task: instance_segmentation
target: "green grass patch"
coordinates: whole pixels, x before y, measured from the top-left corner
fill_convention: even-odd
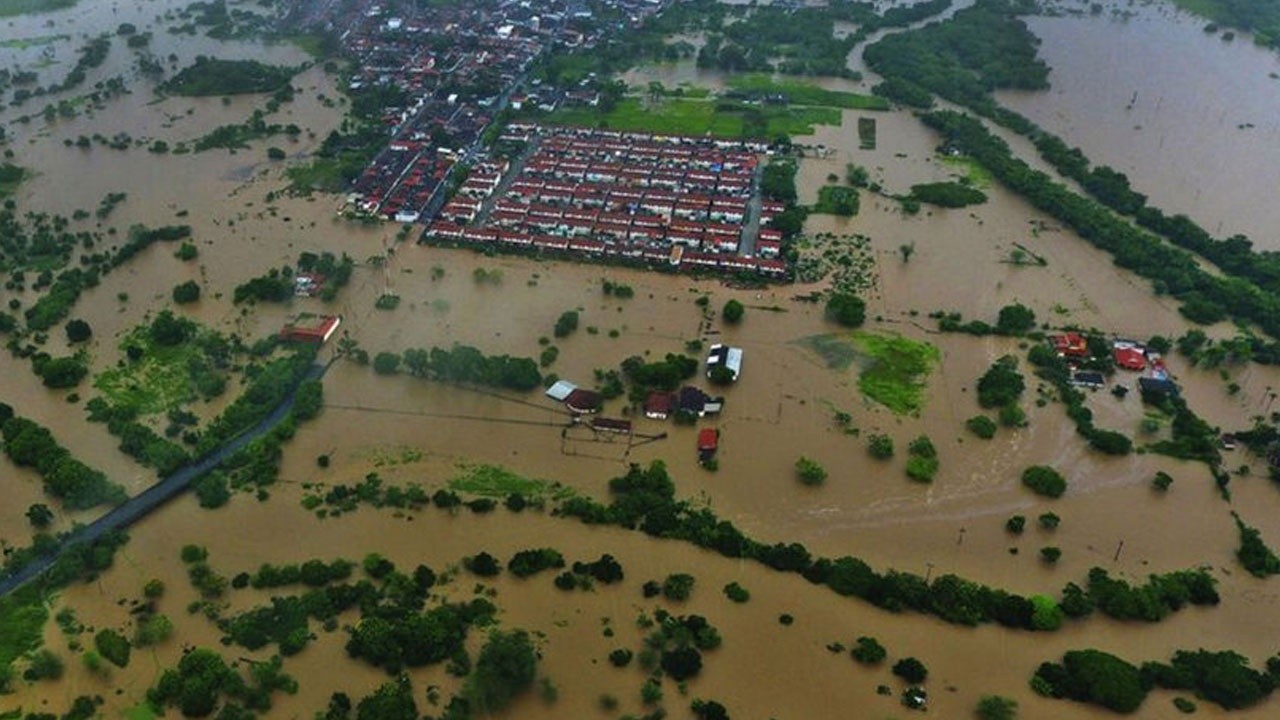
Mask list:
[[[859,210],[859,196],[857,188],[837,185],[827,185],[819,189],[818,201],[813,208],[814,213],[849,217],[857,214]]]
[[[0,598],[0,678],[7,677],[13,662],[41,646],[44,626],[49,618],[49,612],[38,592],[30,585],[8,596]]]
[[[123,710],[121,715],[124,720],[156,720],[159,716],[149,703],[144,702],[133,707]]]
[[[859,389],[868,398],[883,405],[896,414],[917,414],[922,407],[927,375],[940,359],[940,352],[929,343],[915,341],[893,334],[879,334],[862,331],[853,332],[853,342],[860,355]]]
[[[773,106],[757,107],[731,101],[668,97],[646,106],[638,97],[622,98],[612,110],[606,112],[597,108],[581,107],[565,108],[546,115],[542,120],[549,124],[571,125],[663,134],[698,135],[708,134],[725,138],[772,137],[780,134],[793,135],[813,134],[815,125],[841,125],[841,114],[838,109],[821,107],[790,107]]]
[[[993,178],[989,171],[974,159],[963,155],[937,155],[937,159],[952,169],[966,179],[966,184],[973,188],[984,189],[990,187]]]
[[[16,38],[0,40],[0,48],[10,48],[22,50],[34,47],[49,45],[59,42],[71,40],[71,36],[63,34],[34,36],[25,38]]]
[[[788,102],[795,105],[804,105],[848,109],[888,111],[891,105],[886,99],[876,96],[848,92],[827,90],[814,85],[795,80],[785,79],[780,80],[761,73],[749,73],[730,76],[726,84],[734,90],[744,93],[785,96]]]
[[[528,499],[547,497],[556,500],[566,499],[575,495],[573,490],[558,483],[524,477],[499,466],[483,464],[461,466],[461,472],[449,481],[449,488],[456,492],[489,497],[506,497],[513,494],[519,494]]]
[[[887,407],[896,414],[917,414],[923,406],[923,396],[928,374],[940,359],[940,353],[934,346],[895,335],[858,331],[851,334],[836,333],[803,337],[795,343],[816,354],[829,369],[844,370],[856,364],[860,369],[858,383],[860,391],[868,398]]]
[[[79,0],[0,0],[0,17],[8,17],[20,15],[49,12],[69,8],[75,5]]]

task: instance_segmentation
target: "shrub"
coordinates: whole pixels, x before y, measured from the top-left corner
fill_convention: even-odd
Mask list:
[[[492,577],[498,575],[501,570],[500,565],[494,557],[486,552],[482,551],[476,555],[465,558],[463,563],[467,570],[481,577]]]
[[[1051,512],[1041,514],[1038,518],[1038,523],[1042,529],[1051,530],[1056,529],[1060,523],[1060,517]]]
[[[1066,481],[1059,473],[1050,467],[1037,465],[1027,468],[1022,475],[1022,483],[1038,495],[1053,498],[1059,498],[1066,491]]]
[[[750,594],[748,590],[736,582],[732,582],[724,586],[724,594],[732,601],[736,603],[746,603],[750,598]]]
[[[619,648],[610,652],[608,657],[609,661],[614,667],[623,668],[629,665],[633,658],[633,652],[625,648]]]
[[[975,711],[979,720],[1016,720],[1018,703],[1010,698],[994,695],[987,695],[980,698]]]
[[[1152,481],[1152,487],[1157,490],[1162,491],[1167,491],[1173,483],[1173,478],[1167,473],[1163,471],[1158,471],[1155,475]]]
[[[377,374],[386,375],[394,374],[398,371],[401,360],[401,356],[395,353],[383,351],[377,354],[374,359],[373,365],[374,369]]]
[[[174,287],[172,291],[172,297],[175,303],[180,304],[186,304],[194,302],[199,299],[201,292],[199,284],[194,281],[189,280]]]
[[[1025,527],[1026,520],[1025,516],[1019,515],[1014,515],[1007,520],[1005,526],[1005,530],[1013,534],[1021,534]]]
[[[796,461],[795,468],[798,479],[804,484],[810,486],[817,486],[822,484],[828,476],[827,472],[822,466],[812,459],[802,456]]]
[[[966,428],[973,434],[982,439],[989,439],[993,438],[997,430],[995,422],[985,415],[977,415],[967,420],[965,424]]]
[[[555,324],[553,333],[556,338],[563,338],[568,336],[578,328],[579,324],[579,313],[576,311],[566,311],[560,315]]]
[[[95,649],[104,658],[118,667],[123,668],[127,666],[130,658],[130,644],[124,636],[110,629],[104,629],[96,634],[94,640]]]
[[[851,655],[853,659],[863,664],[872,665],[883,662],[887,655],[887,651],[875,638],[867,636],[862,636],[857,638],[855,646],[851,651]]]
[[[1000,408],[997,415],[1000,423],[1003,427],[1013,428],[1024,427],[1026,424],[1026,416],[1022,408],[1015,404],[1010,404]],[[1102,434],[1099,430],[1094,436]]]
[[[826,316],[830,319],[845,327],[854,328],[861,326],[865,320],[865,302],[860,298],[850,293],[834,292],[829,298],[826,307]]]
[[[688,599],[695,584],[695,578],[691,575],[682,573],[668,575],[662,585],[662,593],[665,598],[674,601],[684,601]]]
[[[1061,551],[1059,548],[1051,546],[1048,546],[1041,548],[1040,553],[1041,558],[1045,563],[1054,564],[1059,560],[1061,555]]]
[[[872,434],[868,440],[868,451],[874,458],[883,460],[891,458],[894,454],[894,444],[892,438],[884,434]]]
[[[892,670],[893,674],[912,684],[918,684],[924,682],[928,675],[928,671],[925,665],[921,662],[913,657],[907,657],[900,660],[892,666]]]
[[[935,448],[928,436],[922,435],[914,439],[908,446],[909,457],[907,462],[906,473],[912,480],[925,483],[932,482],[939,468],[939,462]]]

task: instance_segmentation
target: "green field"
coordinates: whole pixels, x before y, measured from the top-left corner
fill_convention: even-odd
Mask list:
[[[597,108],[577,107],[558,110],[544,117],[543,121],[550,124],[571,125],[663,134],[696,135],[708,134],[730,138],[787,136],[813,134],[815,125],[841,125],[841,115],[838,109],[821,107],[790,108],[784,107],[758,107],[732,102],[668,97],[646,104],[636,97],[628,97],[621,100],[611,111],[603,112]]]
[[[69,8],[75,5],[79,0],[0,0],[0,17],[5,17],[53,11]]]
[[[761,73],[733,75],[728,81],[729,87],[740,92],[784,95],[790,104],[848,109],[869,110],[890,110],[890,104],[886,99],[876,96],[847,92],[826,90],[816,86],[794,80],[777,80]]]
[[[448,484],[450,489],[457,492],[487,497],[504,498],[513,494],[519,494],[528,499],[548,498],[562,500],[574,495],[572,490],[557,483],[520,476],[500,466],[482,464],[461,466],[459,474],[451,479]]]

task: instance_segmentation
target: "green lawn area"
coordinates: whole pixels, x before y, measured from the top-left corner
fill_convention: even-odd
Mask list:
[[[557,501],[570,497],[574,494],[572,490],[557,483],[523,477],[499,466],[481,464],[460,466],[460,473],[449,480],[449,488],[454,491],[479,496],[504,498],[514,493],[518,493],[528,499],[548,497]]]
[[[727,82],[730,88],[742,92],[785,95],[791,104],[849,109],[870,110],[890,110],[890,103],[882,97],[848,92],[827,90],[810,84],[791,79],[778,80],[761,73],[732,75]]]
[[[6,17],[65,9],[74,6],[79,0],[0,0],[0,17]]]
[[[648,107],[637,97],[625,97],[608,113],[595,108],[582,107],[564,108],[545,116],[542,121],[552,124],[604,127],[617,130],[686,135],[711,135],[730,138],[747,137],[772,137],[780,134],[793,135],[811,134],[815,125],[841,125],[841,112],[834,108],[756,107],[738,103],[688,98],[665,97]]]
[[[917,414],[923,405],[923,394],[928,374],[940,359],[940,352],[929,343],[915,341],[893,334],[880,334],[857,330],[853,335],[853,343],[859,352],[861,369],[859,377],[859,388],[865,396],[887,407],[896,414]]]

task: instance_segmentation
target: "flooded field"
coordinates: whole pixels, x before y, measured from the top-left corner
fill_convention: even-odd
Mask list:
[[[734,290],[714,280],[393,243],[399,227],[357,225],[335,219],[336,197],[265,199],[285,185],[281,164],[265,161],[268,139],[245,151],[171,156],[66,147],[62,140],[93,132],[180,141],[246,117],[265,98],[155,100],[141,79],[132,93],[85,117],[17,129],[16,161],[38,171],[17,196],[22,207],[65,212],[93,208],[108,191],[129,193],[107,225],[191,223],[200,257],[182,264],[164,244],[150,248],[83,294],[72,315],[91,322],[93,371],[115,365],[119,337],[168,305],[172,286],[195,278],[207,292],[183,312],[223,332],[263,338],[298,312],[338,312],[345,332],[369,353],[465,343],[490,353],[537,357],[561,312],[577,309],[582,321],[547,371],[584,385],[630,356],[659,358],[697,340],[744,347],[743,378],[727,391],[724,415],[701,423],[722,431],[718,471],[698,467],[694,429],[633,416],[638,434],[667,437],[635,446],[567,429],[564,410],[539,394],[480,393],[338,361],[324,378],[326,409],[286,446],[280,479],[263,502],[244,492],[215,512],[184,496],[135,527],[114,568],[93,583],[67,588],[56,601],[94,629],[129,626],[128,604],[154,576],[169,586],[160,606],[175,622],[174,638],[103,680],[71,661],[61,683],[22,683],[0,705],[61,712],[75,694],[103,694],[105,717],[120,717],[189,646],[212,646],[230,656],[267,656],[223,647],[213,622],[184,610],[196,598],[177,553],[186,542],[207,546],[212,566],[229,576],[262,564],[383,554],[405,568],[424,561],[439,572],[484,549],[504,561],[521,548],[555,547],[572,562],[612,553],[626,570],[625,582],[566,596],[549,577],[479,579],[463,571],[436,591],[452,599],[472,598],[478,581],[495,590],[501,625],[539,632],[541,671],[559,690],[556,703],[524,697],[504,716],[527,718],[597,717],[602,693],[618,697],[617,714],[648,712],[640,701],[641,670],[610,667],[610,650],[642,645],[636,617],[660,607],[707,616],[725,638],[684,696],[668,681],[664,705],[678,718],[693,698],[716,698],[737,718],[905,717],[888,666],[868,669],[825,647],[873,634],[898,658],[913,655],[928,664],[932,714],[966,718],[981,694],[998,693],[1019,700],[1025,718],[1108,718],[1104,710],[1036,697],[1025,682],[1037,665],[1073,648],[1098,647],[1136,662],[1166,658],[1175,649],[1236,649],[1259,663],[1278,649],[1256,621],[1276,603],[1274,583],[1248,577],[1232,556],[1239,540],[1230,509],[1271,539],[1280,538],[1280,496],[1260,463],[1238,451],[1227,466],[1253,465],[1250,475],[1233,478],[1231,504],[1221,499],[1206,466],[1143,452],[1116,459],[1090,452],[1056,401],[1037,407],[1037,382],[1025,366],[1027,425],[981,441],[963,426],[979,411],[974,382],[998,357],[1027,350],[1017,339],[938,333],[928,314],[939,309],[991,321],[1002,306],[1020,301],[1051,325],[1075,324],[1140,338],[1186,330],[1175,306],[1095,249],[999,186],[984,187],[989,202],[963,210],[925,209],[911,217],[888,195],[965,171],[933,156],[937,138],[907,112],[877,113],[878,149],[858,150],[856,113],[797,141],[829,152],[801,160],[799,194],[805,204],[850,161],[867,167],[886,195],[864,192],[856,217],[811,216],[807,233],[866,236],[872,261],[866,330],[929,342],[941,353],[918,416],[895,415],[858,391],[859,362],[833,370],[801,340],[841,332],[806,295],[824,284]],[[933,576],[951,573],[1012,591],[1054,595],[1098,565],[1128,579],[1205,564],[1219,581],[1220,607],[1184,609],[1158,624],[1121,623],[1096,615],[1052,633],[957,627],[929,617],[889,613],[787,574],[617,528],[591,527],[536,511],[450,514],[433,507],[407,516],[370,507],[323,521],[300,505],[311,483],[356,483],[368,473],[436,490],[471,463],[494,464],[604,500],[609,478],[656,459],[668,464],[680,498],[696,499],[761,542],[801,542],[816,556],[856,555],[874,566]],[[26,362],[5,354],[0,398],[48,427],[77,455],[136,493],[155,477],[116,450],[117,441],[60,392],[42,389]],[[276,695],[270,717],[310,718],[336,690],[362,697],[389,677],[344,655],[345,631],[326,633],[312,625],[319,639],[285,665],[302,684],[297,696]],[[347,253],[361,264],[335,304],[309,298],[245,308],[231,303],[231,287],[295,259],[302,250]],[[1224,378],[1172,356],[1168,362],[1196,413],[1224,429],[1242,428],[1267,407],[1280,370],[1257,365],[1228,369],[1240,392],[1228,394]],[[168,5],[111,6],[87,1],[51,19],[72,32],[126,20],[154,27],[157,54],[212,52],[204,40],[169,40],[152,19]],[[304,155],[341,122],[341,110],[318,102],[336,81],[314,67],[293,81],[304,91],[279,114],[305,129],[289,153]],[[16,546],[30,538],[23,508],[41,498],[36,475],[0,459],[0,485],[9,493],[0,536]],[[1139,398],[1116,399],[1104,389],[1087,399],[1097,423],[1145,442]],[[941,469],[932,485],[915,484],[905,476],[905,446],[921,434],[937,445]],[[1067,476],[1068,492],[1058,501],[1033,496],[1017,479],[1030,464],[1050,464]],[[698,587],[684,605],[643,599],[641,584],[676,572],[694,574]],[[298,64],[306,58],[293,47],[219,43],[218,55]],[[627,81],[717,86],[724,78],[680,68],[632,72]],[[1004,520],[1052,511],[1062,517],[1059,528],[1008,535]],[[412,672],[421,711],[428,684],[454,692],[460,683],[438,666]],[[831,473],[821,488],[796,481],[798,457],[814,458]],[[899,453],[887,462],[871,458],[865,447],[873,432],[892,436]],[[1176,181],[1181,170],[1122,168],[1169,210],[1143,173]],[[721,324],[717,310],[730,298],[747,306],[741,325]],[[1171,692],[1149,696],[1141,717],[1167,717]],[[1055,68],[1053,97],[1069,85],[1046,31],[1045,56]],[[1095,159],[1120,166],[1119,156],[1062,130]],[[734,580],[751,590],[750,603],[731,604],[720,589]],[[603,278],[632,286],[635,297],[621,300],[602,294]],[[116,46],[103,75],[124,73],[130,55]],[[1009,262],[1018,245],[1045,259],[1042,267]],[[44,33],[43,19],[16,18],[13,33]],[[235,592],[236,608],[267,601],[269,591]],[[66,637],[50,622],[45,641],[68,658]],[[402,297],[396,310],[375,310],[374,300],[388,291]],[[1165,495],[1149,487],[1159,469],[1176,478]],[[1272,717],[1275,702],[1230,715],[1239,718]],[[1108,20],[1034,19],[1037,29]],[[1265,226],[1269,209],[1250,207],[1241,221]],[[1064,551],[1055,566],[1038,559],[1047,544]],[[604,416],[631,414],[620,398],[605,405]],[[50,351],[65,352],[60,333],[51,333]],[[1202,702],[1198,717],[1226,716]],[[843,81],[831,89],[866,90]]]
[[[1109,165],[1129,175],[1136,190],[1150,195],[1150,203],[1171,213],[1184,212],[1217,236],[1246,233],[1259,249],[1280,250],[1276,229],[1280,213],[1273,199],[1280,180],[1275,149],[1280,138],[1280,55],[1255,45],[1243,34],[1232,43],[1202,30],[1208,21],[1173,10],[1170,3],[1108,4],[1100,16],[1026,18],[1029,27],[1043,41],[1038,52],[1052,69],[1050,91],[1033,93],[1000,93],[999,100],[1079,148],[1096,163]]]

